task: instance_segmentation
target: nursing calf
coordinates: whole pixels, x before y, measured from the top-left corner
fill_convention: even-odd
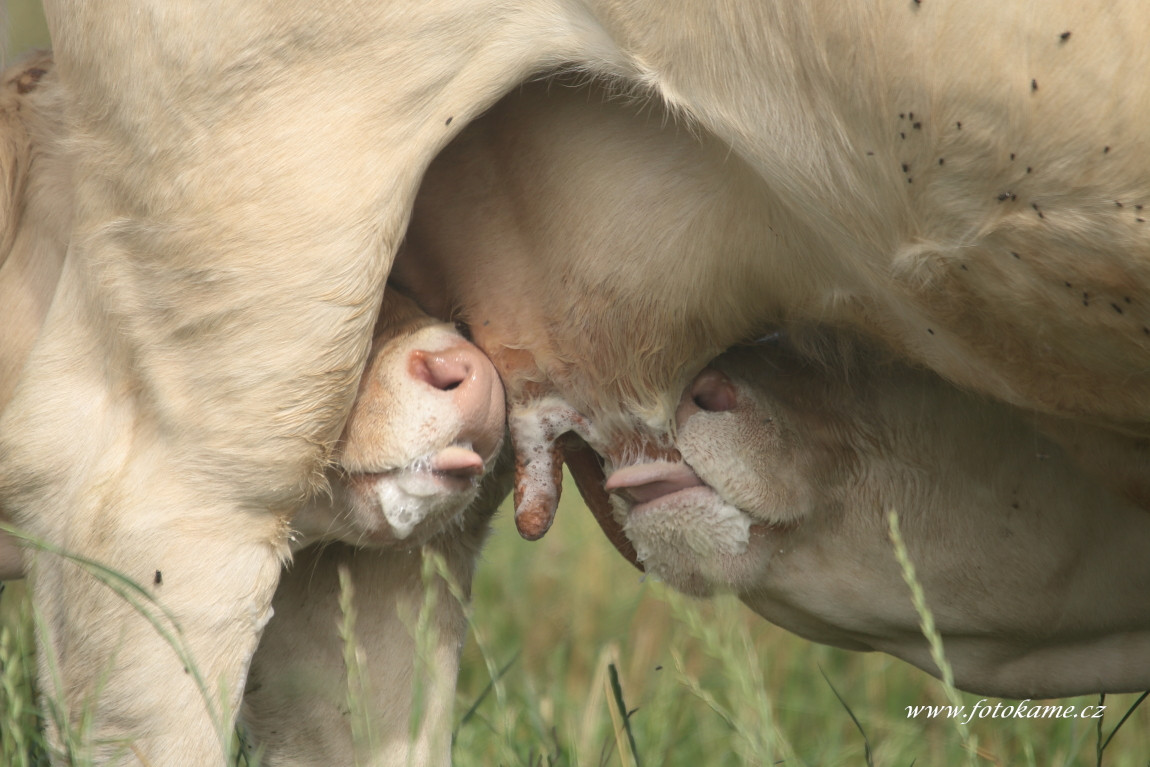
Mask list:
[[[368,363],[327,479],[330,490],[304,504],[290,521],[291,559],[276,588],[270,617],[250,666],[242,703],[246,728],[263,751],[264,764],[444,764],[450,761],[450,735],[459,653],[467,630],[459,589],[466,595],[491,513],[507,491],[507,472],[488,475],[500,453],[504,429],[503,389],[489,361],[450,326],[433,320],[400,295],[387,290],[377,321]],[[0,228],[0,413],[10,404],[13,388],[54,295],[66,252],[64,236],[71,211],[68,158],[61,153],[62,112],[51,57],[41,53],[5,71],[0,89],[0,170],[4,175]],[[57,687],[58,673],[73,674],[92,652],[118,655],[145,675],[161,675],[179,660],[174,649],[145,636],[117,651],[126,638],[105,628],[109,617],[100,608],[132,609],[76,567],[77,581],[53,582],[54,570],[74,567],[54,554],[25,552],[0,533],[0,578],[22,577],[28,555],[35,605],[48,619],[41,651],[41,689],[63,713],[90,711],[101,738],[80,746],[102,761],[140,752],[137,738],[148,730],[117,718],[134,706],[152,702],[111,673],[100,688]],[[202,560],[203,551],[148,551],[115,566],[145,587],[161,606],[181,593],[209,608],[216,596],[199,574],[219,563]],[[347,707],[348,684],[340,596],[345,577],[355,591],[356,635],[350,638],[362,666],[356,716],[364,716],[372,738],[356,741]],[[186,763],[181,752],[151,754],[152,763]],[[103,519],[72,519],[77,529],[99,529]],[[447,572],[430,569],[429,556],[441,558]],[[213,689],[198,707],[218,705]],[[58,615],[84,616],[80,623],[60,622]],[[150,695],[168,695],[168,685],[159,684]],[[91,551],[93,541],[78,540],[74,547]],[[217,621],[243,620],[244,616],[219,614]],[[242,690],[227,690],[234,706]],[[416,623],[431,627],[417,639]],[[40,531],[39,520],[20,520]],[[203,532],[226,537],[227,529]]]
[[[510,489],[509,462],[497,466],[504,432],[503,390],[488,360],[451,327],[432,320],[400,296],[387,291],[370,355],[330,478],[330,494],[306,502],[292,521],[293,555],[279,581],[272,604],[273,613],[251,661],[242,703],[242,718],[268,765],[395,764],[449,764],[458,657],[467,633],[464,603],[491,515]],[[344,620],[341,595],[345,579],[354,590],[354,636],[345,640],[338,631]],[[180,575],[176,562],[156,592],[162,600],[169,580]],[[354,673],[346,667],[347,647],[353,647],[359,668]],[[349,684],[356,690],[357,710],[348,710]],[[448,570],[440,572],[428,557],[439,559]]]
[[[247,677],[241,716],[270,765],[393,764],[450,764],[451,730],[459,657],[467,631],[464,603],[491,515],[510,489],[509,462],[499,460],[504,430],[503,390],[488,360],[449,326],[433,321],[407,300],[388,291],[385,296],[373,346],[330,478],[331,495],[307,502],[292,520],[295,555],[278,583],[272,606],[274,613],[262,635]],[[356,673],[346,667],[347,647],[338,629],[344,618],[340,596],[344,577],[354,589]],[[354,686],[358,710],[348,711],[349,684]],[[443,574],[427,558],[437,557],[448,570]]]
[[[882,650],[938,675],[892,547],[886,514],[894,511],[960,688],[1001,697],[1040,698],[1103,691],[1135,691],[1150,687],[1150,569],[1143,554],[1150,545],[1150,513],[1091,478],[1024,413],[957,389],[929,373],[891,361],[865,345],[815,363],[784,338],[761,346],[738,348],[719,357],[686,389],[677,410],[678,461],[639,463],[615,471],[606,481],[615,515],[646,569],[690,594],[729,588],[762,617],[812,640],[856,650]]]

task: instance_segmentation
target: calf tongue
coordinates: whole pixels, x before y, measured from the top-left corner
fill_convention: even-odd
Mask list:
[[[483,474],[484,464],[482,457],[472,450],[459,446],[450,446],[437,452],[431,457],[430,466],[433,471],[460,476],[479,476]]]
[[[626,467],[616,471],[606,480],[605,489],[609,492],[623,491],[635,504],[642,504],[681,490],[701,486],[702,482],[692,469],[684,463],[675,463],[664,461],[655,461]]]

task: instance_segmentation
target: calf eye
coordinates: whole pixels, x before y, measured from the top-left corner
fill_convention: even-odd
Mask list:
[[[468,341],[474,341],[468,324],[460,320],[455,320],[453,324],[457,332]]]

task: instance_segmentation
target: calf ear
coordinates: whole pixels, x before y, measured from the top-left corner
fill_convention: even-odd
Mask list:
[[[39,51],[26,56],[3,72],[0,88],[0,266],[7,259],[23,208],[24,191],[32,155],[31,139],[27,121],[30,117],[25,111],[30,94],[38,88],[42,78],[52,67],[51,54]]]

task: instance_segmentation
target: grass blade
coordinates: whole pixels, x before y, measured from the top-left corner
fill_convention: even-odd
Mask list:
[[[872,751],[867,734],[860,722],[846,701],[837,690],[826,674],[821,665],[818,666],[820,673],[832,692],[846,711],[862,736],[864,741],[864,755],[866,763],[869,767],[874,767]]]
[[[500,668],[496,674],[488,682],[479,695],[461,718],[458,726],[453,734],[453,742],[459,729],[466,725],[475,715],[480,706],[492,691],[497,681],[503,677],[512,666],[520,657],[521,651],[517,651],[510,660]]]
[[[954,686],[953,670],[945,656],[941,634],[937,630],[932,613],[926,601],[924,590],[917,578],[915,567],[902,536],[896,511],[892,509],[887,514],[889,536],[905,582],[910,590],[913,606],[920,619],[920,628],[929,645],[931,657],[939,671],[944,692],[949,703],[957,709],[961,708],[963,704]],[[967,724],[956,720],[958,731],[968,758],[968,763],[973,765],[977,750],[977,743],[972,740]]]
[[[626,734],[634,766],[641,767],[641,764],[630,722],[631,713],[626,706],[618,676],[617,669],[614,663],[609,663],[608,668],[608,673],[613,699],[617,706],[622,728]]]
[[[1102,754],[1118,731],[1134,712],[1150,694],[1150,690],[1141,694],[1138,699],[1134,702],[1098,749],[1098,764],[1101,765]],[[1098,726],[1100,734],[1101,732],[1102,722],[1100,718]]]

